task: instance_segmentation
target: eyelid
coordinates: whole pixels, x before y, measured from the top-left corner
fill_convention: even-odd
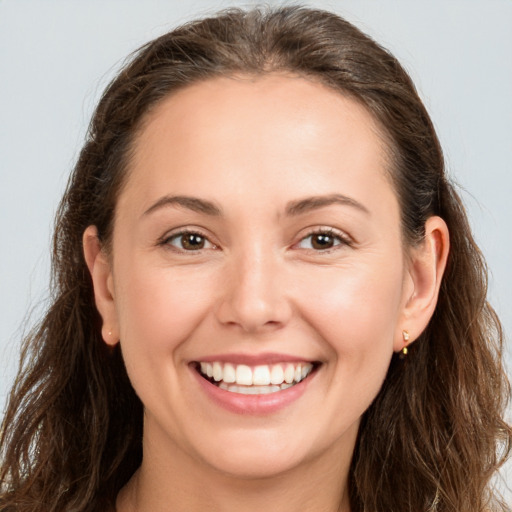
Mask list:
[[[217,243],[213,242],[211,235],[207,234],[204,229],[194,226],[187,226],[173,229],[167,232],[157,240],[157,246],[163,246],[182,253],[198,253],[207,250],[217,250],[221,248]],[[298,245],[307,238],[316,235],[327,235],[339,240],[339,243],[332,247],[320,250],[316,249],[303,249],[318,253],[327,253],[341,247],[352,247],[355,241],[345,232],[330,226],[316,226],[307,228],[298,236],[298,240],[292,244],[291,248],[299,248]],[[193,234],[198,235],[206,240],[212,246],[195,250],[189,250],[181,249],[169,243],[171,239],[188,234]]]
[[[330,226],[320,226],[308,228],[305,233],[301,234],[298,241],[294,243],[292,247],[296,248],[303,241],[309,237],[316,235],[326,235],[337,239],[341,242],[332,247],[321,250],[315,249],[303,249],[318,253],[327,253],[336,250],[341,247],[352,247],[354,244],[354,240],[346,233]]]
[[[203,229],[195,226],[189,226],[185,227],[179,227],[167,232],[157,240],[157,245],[165,247],[180,253],[199,253],[208,250],[214,250],[219,249],[219,246],[211,240],[211,236],[205,233]],[[169,243],[171,239],[180,237],[188,234],[197,235],[205,239],[212,246],[195,250],[189,250],[181,249]]]

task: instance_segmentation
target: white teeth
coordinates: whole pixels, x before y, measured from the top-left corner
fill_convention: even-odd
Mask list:
[[[237,365],[229,363],[222,363],[217,361],[212,363],[206,362],[201,362],[199,366],[202,374],[218,383],[218,387],[230,391],[245,394],[263,394],[275,392],[292,386],[307,377],[314,367],[311,363],[282,363],[270,365],[260,365],[253,367],[241,364]]]
[[[268,365],[264,365],[260,366],[256,366],[253,371],[252,378],[252,385],[269,385],[271,382],[271,377]]]
[[[223,378],[221,379],[226,383],[234,383],[236,380],[236,372],[235,368],[232,364],[226,363],[224,366]]]
[[[283,369],[281,365],[274,365],[272,368],[270,376],[271,383],[275,385],[279,385],[283,383],[284,381],[284,373]]]
[[[219,381],[223,380],[223,370],[222,365],[218,362],[214,362],[213,365],[213,377],[215,381],[219,382]]]
[[[300,382],[300,381],[302,377],[302,368],[300,364],[299,364],[295,366],[294,379],[296,382]]]
[[[253,380],[252,371],[250,367],[245,365],[237,365],[236,370],[236,383],[240,385],[253,385]]]
[[[222,381],[219,385],[220,388],[225,390],[231,392],[248,395],[265,394],[275,393],[276,392],[286,388],[285,386],[289,387],[292,385],[284,384],[281,386],[274,385],[268,386],[247,386],[229,385],[223,382]]]
[[[284,372],[284,378],[285,382],[289,384],[293,382],[294,378],[295,370],[294,365],[290,363],[288,363]]]

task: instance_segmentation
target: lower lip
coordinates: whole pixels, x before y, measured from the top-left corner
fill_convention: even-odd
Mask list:
[[[229,391],[222,389],[203,378],[195,368],[191,367],[191,370],[195,376],[201,388],[212,401],[219,406],[229,411],[237,414],[260,415],[272,414],[281,410],[300,398],[304,393],[310,382],[315,376],[317,372],[315,371],[302,381],[286,389],[267,394],[255,395],[246,395]]]

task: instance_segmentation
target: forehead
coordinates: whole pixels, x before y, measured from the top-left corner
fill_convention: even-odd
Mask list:
[[[323,187],[331,178],[342,174],[348,179],[357,179],[363,170],[388,181],[388,167],[386,146],[378,124],[366,108],[355,100],[317,82],[301,77],[285,75],[271,75],[263,77],[246,77],[217,78],[193,84],[167,97],[146,117],[136,140],[127,183],[127,187],[153,197],[160,193],[162,188],[185,187],[180,193],[207,192],[218,185],[219,181],[232,185],[238,183],[240,190],[249,190],[252,185],[262,187],[262,181],[267,180],[269,193],[281,184],[310,193],[324,193]]]

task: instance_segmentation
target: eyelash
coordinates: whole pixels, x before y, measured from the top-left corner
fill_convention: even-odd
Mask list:
[[[162,238],[157,245],[168,247],[183,253],[197,253],[203,250],[217,249],[217,246],[209,240],[207,236],[197,230],[189,229],[185,229]],[[351,247],[353,244],[352,240],[346,235],[339,232],[331,228],[319,228],[311,231],[299,240],[293,247],[297,247],[306,240],[316,236],[322,236],[333,240],[334,245],[326,248],[316,249],[313,247],[308,248],[302,247],[306,250],[319,253],[328,253],[335,250],[340,246],[346,246]],[[187,249],[183,248],[183,239],[180,247],[173,246],[170,241],[182,239],[187,235],[201,238],[205,244],[211,245],[211,247],[201,247],[198,249]]]
[[[333,246],[321,249],[309,248],[304,248],[304,249],[315,252],[324,253],[328,253],[335,250],[341,246],[345,246],[352,247],[353,243],[351,239],[346,235],[331,228],[318,228],[311,231],[298,242],[296,246],[300,244],[309,238],[317,236],[321,236],[329,238],[333,240],[334,244]]]
[[[189,229],[184,229],[180,231],[164,237],[158,242],[158,245],[168,247],[173,249],[179,252],[190,253],[199,252],[204,249],[214,249],[218,247],[210,241],[206,235],[197,230]],[[195,236],[201,238],[206,243],[210,244],[212,246],[207,248],[202,247],[198,249],[186,249],[182,247],[180,248],[173,245],[171,243],[172,240],[178,240],[188,235],[191,236]]]

